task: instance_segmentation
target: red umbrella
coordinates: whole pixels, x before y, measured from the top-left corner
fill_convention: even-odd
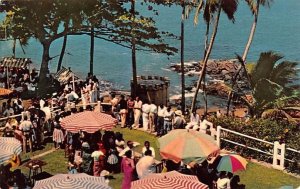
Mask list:
[[[131,183],[131,189],[197,189],[208,189],[208,186],[200,182],[196,176],[189,175],[185,175],[175,171],[171,171],[171,172],[155,174],[150,174],[142,179],[132,182]]]
[[[93,133],[101,129],[104,130],[110,130],[117,124],[117,120],[110,115],[104,113],[96,112],[86,111],[79,113],[73,114],[62,119],[61,123],[62,127],[68,131],[75,133],[79,131],[85,131],[89,133]]]

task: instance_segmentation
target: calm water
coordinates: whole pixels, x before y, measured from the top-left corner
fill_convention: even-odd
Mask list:
[[[262,8],[260,13],[258,27],[248,56],[248,60],[253,61],[257,60],[260,52],[271,50],[282,53],[288,60],[300,61],[300,0],[275,0],[270,9]],[[131,74],[131,53],[128,49],[106,42],[100,40],[96,40],[95,45],[95,61],[94,70],[95,74],[106,80],[113,82],[119,89],[129,89]],[[214,58],[234,58],[234,53],[242,54],[249,33],[253,18],[245,3],[241,2],[236,17],[236,21],[233,25],[224,14],[221,18],[219,29],[211,57]],[[165,70],[171,63],[176,63],[180,61],[180,53],[170,57],[160,54],[145,52],[137,52],[138,74],[168,76],[171,80],[171,91],[175,92],[180,90],[180,77],[178,74]],[[85,36],[68,37],[67,52],[72,55],[65,55],[63,66],[71,68],[78,74],[84,77],[89,70],[89,38]],[[202,57],[205,25],[201,20],[198,26],[193,26],[192,17],[186,22],[185,61],[200,60]],[[181,7],[156,7],[161,14],[156,18],[158,27],[162,30],[169,31],[179,35],[180,29]],[[26,55],[23,54],[20,48],[17,49],[17,56],[24,57],[31,57],[38,69],[41,61],[42,50],[41,46],[36,40],[32,39],[28,47],[26,47]],[[12,52],[12,42],[0,42],[0,56],[11,56]],[[53,43],[50,53],[52,57],[59,54],[61,49],[62,39]],[[51,70],[55,70],[57,65],[58,57],[50,62],[50,66]],[[168,42],[179,48],[181,42],[173,40]]]

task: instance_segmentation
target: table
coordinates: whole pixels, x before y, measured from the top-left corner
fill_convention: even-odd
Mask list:
[[[37,159],[34,159],[29,161],[24,164],[25,167],[29,168],[29,179],[31,182],[31,178],[33,177],[32,181],[33,185],[35,181],[34,177],[40,173],[42,172],[42,167],[45,165],[47,165],[47,163],[41,160]],[[31,176],[32,173],[32,177]]]

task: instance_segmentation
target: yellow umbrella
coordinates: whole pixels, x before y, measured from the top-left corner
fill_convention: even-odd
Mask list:
[[[2,88],[0,88],[0,96],[3,96],[8,95],[14,91],[8,89]]]

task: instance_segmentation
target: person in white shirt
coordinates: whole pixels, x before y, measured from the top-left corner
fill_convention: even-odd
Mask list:
[[[172,131],[172,124],[174,112],[172,111],[170,106],[168,106],[166,110],[165,112],[164,110],[164,120],[163,133],[162,131],[161,135],[167,134],[171,129]]]
[[[199,131],[206,134],[206,133],[209,125],[210,128],[213,127],[213,123],[210,122],[205,119],[205,116],[202,116],[200,124]]]
[[[157,130],[156,128],[157,132],[157,136],[161,136],[162,135],[164,131],[163,132],[164,126],[164,116],[166,109],[166,107],[162,104],[158,107],[157,118]]]
[[[226,175],[226,173],[222,171],[220,174],[220,177],[217,181],[217,189],[228,189],[232,188],[230,186],[230,180]]]
[[[196,130],[199,128],[200,117],[199,114],[196,113],[196,111],[193,111],[190,115],[190,122],[188,123],[187,124],[185,128],[187,129],[191,129]]]
[[[138,161],[136,165],[136,169],[139,179],[141,179],[145,177],[149,174],[151,173],[155,173],[155,166],[153,166],[155,162],[155,159],[153,158],[151,150],[147,150],[145,153],[145,156],[144,156]]]
[[[26,153],[26,149],[27,139],[29,142],[30,151],[32,151],[32,133],[33,127],[32,123],[28,118],[27,116],[24,116],[24,121],[21,122],[19,126],[19,130],[21,130],[23,134],[23,149]]]
[[[149,118],[149,128],[150,132],[154,132],[156,127],[155,122],[155,118],[157,114],[157,106],[154,104],[152,103],[148,106],[150,107]]]
[[[143,130],[146,131],[149,129],[149,119],[150,107],[151,109],[150,104],[146,103],[142,105],[142,114],[143,126]],[[151,133],[151,130],[150,131]]]
[[[154,148],[150,146],[150,142],[149,141],[145,141],[144,143],[144,147],[142,149],[142,156],[143,156],[147,155],[144,153],[148,150],[152,151],[151,152],[151,155],[154,159],[155,157],[155,152]]]
[[[137,95],[135,102],[134,100],[134,124],[131,126],[135,129],[137,129],[139,126],[139,120],[141,115],[142,107],[142,102]]]

